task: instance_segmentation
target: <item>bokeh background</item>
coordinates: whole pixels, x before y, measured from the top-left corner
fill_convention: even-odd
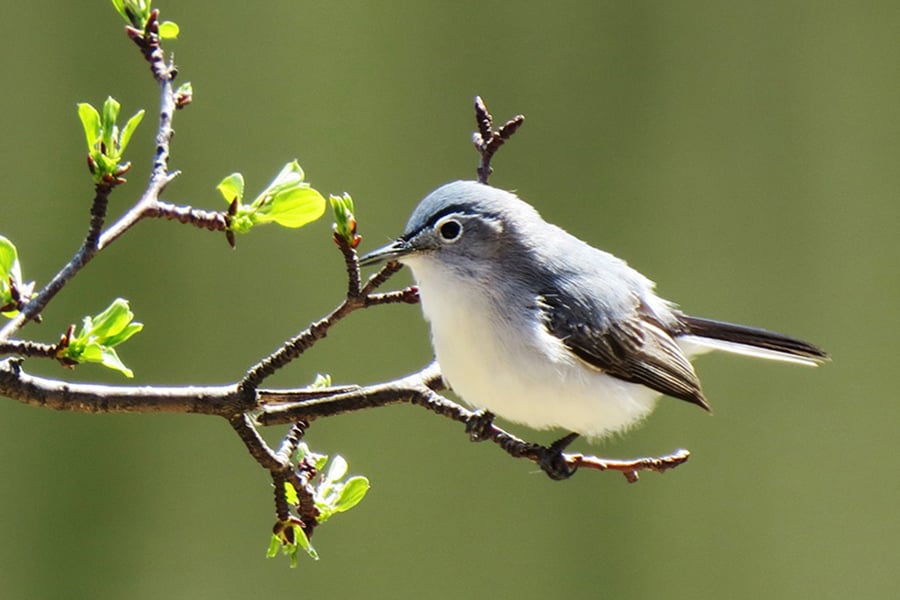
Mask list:
[[[177,116],[171,166],[184,172],[164,198],[214,210],[225,206],[213,188],[222,177],[239,169],[254,194],[289,160],[298,157],[315,188],[355,196],[366,250],[398,234],[418,199],[444,181],[474,177],[472,97],[481,93],[499,120],[524,112],[527,124],[495,160],[494,185],[516,189],[550,220],[622,257],[657,281],[661,292],[695,314],[746,322],[807,337],[833,352],[834,362],[818,370],[714,355],[697,364],[715,415],[667,398],[643,428],[582,450],[623,458],[689,448],[694,454],[684,467],[628,485],[620,475],[585,472],[559,484],[488,445],[470,444],[459,426],[410,406],[387,408],[316,422],[307,440],[319,451],[341,454],[373,483],[365,503],[321,527],[313,540],[323,559],[290,570],[286,559],[264,559],[273,518],[269,482],[224,422],[203,416],[69,415],[0,401],[0,595],[4,598],[231,598],[296,596],[324,598],[591,597],[648,598],[884,598],[900,588],[900,463],[896,375],[900,244],[900,70],[900,10],[894,2],[403,2],[381,3],[282,1],[160,2],[164,17],[179,22],[183,36],[174,44],[182,79],[194,82],[195,103]],[[125,296],[147,328],[120,351],[141,384],[225,383],[339,301],[345,284],[342,264],[325,219],[301,230],[259,229],[241,238],[232,252],[222,236],[168,222],[144,222],[94,261],[22,335],[52,342],[67,325]],[[0,231],[17,243],[27,276],[43,285],[64,263],[84,237],[92,192],[75,104],[116,96],[126,112],[149,111],[129,151],[135,169],[111,201],[114,216],[138,196],[148,173],[158,90],[108,2],[4,2],[0,24],[0,53],[5,93],[0,94]],[[392,306],[355,314],[272,384],[298,386],[327,371],[338,382],[374,383],[416,370],[431,358],[426,329],[417,307]],[[118,375],[90,365],[69,373],[30,359],[28,371],[71,380],[125,382]],[[553,435],[512,428],[531,439],[548,442]]]

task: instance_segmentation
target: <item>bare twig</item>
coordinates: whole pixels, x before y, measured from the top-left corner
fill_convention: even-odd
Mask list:
[[[348,286],[346,295],[347,299],[357,298],[361,296],[360,281],[360,271],[357,251],[344,237],[335,233],[333,239],[341,251],[345,264]]]
[[[244,443],[252,457],[264,468],[272,472],[283,472],[289,470],[290,466],[289,461],[272,450],[259,434],[254,424],[252,417],[247,414],[239,413],[229,418],[229,423]]]
[[[145,212],[145,216],[149,218],[158,218],[176,221],[183,224],[188,224],[198,228],[214,231],[226,231],[228,227],[225,211],[210,211],[194,208],[190,206],[180,206],[161,201],[158,201],[155,205],[148,208]]]
[[[31,357],[56,358],[56,351],[58,347],[56,345],[46,344],[24,340],[8,340],[0,343],[0,355],[9,355],[11,354],[23,357]]]
[[[95,185],[95,195],[90,212],[91,217],[89,228],[83,247],[96,249],[98,245],[99,239],[106,216],[108,207],[109,196],[113,188],[112,184],[104,182]]]
[[[298,421],[290,428],[288,432],[282,440],[281,444],[276,454],[283,461],[288,461],[293,454],[297,449],[305,433],[309,426],[309,422],[305,421]]]
[[[611,470],[622,472],[630,483],[638,482],[638,471],[651,471],[661,473],[669,469],[674,468],[687,461],[690,455],[689,450],[679,449],[670,454],[657,457],[640,458],[629,460],[620,460],[606,459],[580,454],[574,454],[566,455],[568,463],[573,467],[583,467],[602,471]]]
[[[401,270],[403,266],[401,263],[394,261],[390,261],[384,265],[381,269],[368,278],[366,283],[361,290],[361,294],[370,294],[388,280],[392,275]]]
[[[478,131],[473,134],[473,142],[480,156],[480,163],[477,169],[479,183],[487,184],[490,175],[493,171],[491,164],[492,157],[497,151],[518,129],[524,121],[524,116],[520,114],[509,120],[497,130],[493,131],[493,118],[481,97],[476,95],[474,107]]]

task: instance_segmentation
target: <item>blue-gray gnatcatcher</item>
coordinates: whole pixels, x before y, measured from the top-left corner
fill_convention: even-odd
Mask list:
[[[613,255],[593,247],[544,220],[534,208],[511,193],[478,182],[460,181],[442,186],[426,197],[413,212],[402,237],[360,259],[363,266],[392,259],[410,267],[417,282],[423,311],[430,324],[436,358],[449,385],[467,404],[536,429],[557,427],[595,439],[634,426],[651,412],[659,395],[664,394],[709,408],[689,358],[705,349],[720,349],[748,355],[814,365],[829,359],[823,351],[810,343],[774,332],[687,315],[654,293],[654,283]]]

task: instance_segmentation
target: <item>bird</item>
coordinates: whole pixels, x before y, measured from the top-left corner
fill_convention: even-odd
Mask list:
[[[560,450],[579,435],[593,441],[628,430],[647,418],[663,395],[711,410],[690,359],[707,350],[722,350],[739,354],[814,366],[830,360],[828,354],[817,346],[797,338],[758,328],[690,315],[655,293],[655,283],[614,255],[594,247],[542,218],[536,209],[513,193],[477,181],[456,181],[438,187],[415,207],[401,236],[359,259],[363,266],[394,260],[410,268],[417,284],[423,315],[429,323],[435,356],[447,385],[469,406],[537,430],[560,429],[571,432],[555,445]]]

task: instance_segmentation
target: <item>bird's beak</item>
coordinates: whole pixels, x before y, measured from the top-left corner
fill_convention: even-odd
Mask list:
[[[383,247],[368,253],[359,259],[360,266],[367,266],[376,264],[387,261],[397,260],[412,253],[415,250],[409,242],[400,238]]]

